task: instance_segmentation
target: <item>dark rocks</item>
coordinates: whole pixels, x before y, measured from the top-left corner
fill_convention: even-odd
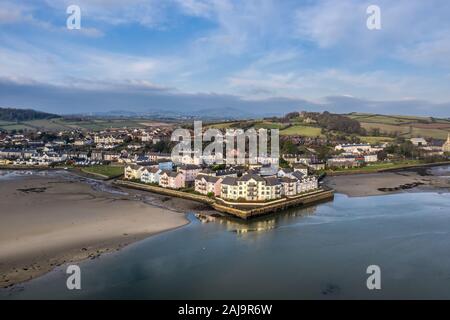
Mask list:
[[[389,188],[378,188],[379,191],[384,192],[391,192],[395,191],[406,190],[414,188],[421,185],[424,185],[424,183],[420,182],[413,182],[415,183],[410,183],[398,186],[399,187]]]

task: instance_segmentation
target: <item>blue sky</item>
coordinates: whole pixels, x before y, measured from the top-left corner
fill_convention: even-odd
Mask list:
[[[295,1],[283,0],[236,1],[228,0],[62,0],[20,1],[0,0],[0,107],[27,107],[60,113],[119,110],[141,111],[154,110],[180,110],[184,112],[221,108],[259,114],[281,113],[292,110],[313,109],[343,112],[407,113],[450,117],[450,2],[446,0],[339,0],[299,0]],[[369,30],[366,26],[366,8],[373,3],[381,8],[382,30]],[[72,3],[81,7],[81,30],[66,29],[66,7]]]

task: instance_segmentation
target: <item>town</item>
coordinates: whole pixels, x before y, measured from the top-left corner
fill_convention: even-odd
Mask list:
[[[176,142],[171,139],[172,134],[181,123],[150,123],[145,127],[137,128],[127,127],[98,130],[34,131],[4,132],[0,133],[0,166],[12,169],[49,168],[66,169],[103,179],[115,179],[123,186],[136,188],[149,186],[146,190],[163,193],[167,190],[175,190],[181,193],[169,195],[185,196],[217,205],[216,209],[220,211],[220,207],[248,210],[279,203],[278,208],[286,208],[309,195],[330,192],[320,181],[326,174],[359,173],[447,161],[450,150],[450,133],[445,142],[417,137],[395,141],[391,137],[384,142],[382,137],[375,143],[354,142],[354,136],[339,134],[338,130],[330,130],[316,137],[309,135],[282,135],[280,139],[280,156],[276,158],[270,155],[260,156],[250,161],[247,149],[244,164],[232,164],[222,163],[223,153],[215,153],[202,157],[190,152],[174,159],[170,152]],[[321,114],[304,113],[292,113],[310,125],[321,120]],[[237,124],[249,127],[255,123],[242,122]],[[182,123],[187,130],[194,131],[191,125]],[[232,149],[227,156],[238,154],[238,150]],[[217,124],[211,123],[206,128],[217,128]],[[341,115],[337,121],[343,122]],[[271,119],[272,123],[281,120]],[[352,127],[347,125],[344,131]],[[294,116],[290,113],[287,118]],[[230,213],[228,209],[222,211]]]

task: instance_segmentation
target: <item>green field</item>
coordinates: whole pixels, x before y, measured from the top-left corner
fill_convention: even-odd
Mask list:
[[[225,122],[221,123],[216,123],[207,125],[206,128],[213,128],[222,130],[225,129],[230,128],[231,125],[238,122]]]
[[[257,122],[255,125],[255,129],[261,129],[259,128],[270,129],[278,129],[280,130],[286,126],[286,125],[279,122],[261,121],[262,122]]]
[[[370,132],[371,129],[379,129],[382,134],[397,134],[405,138],[419,137],[439,139],[445,139],[450,129],[450,119],[442,119],[427,117],[403,116],[396,115],[392,116],[388,115],[368,114],[358,113],[352,113],[347,116],[360,122],[361,126]]]
[[[320,137],[322,136],[320,128],[307,126],[295,125],[288,128],[284,129],[280,131],[280,135],[296,135],[310,137]]]
[[[93,130],[102,130],[112,128],[125,128],[123,127],[142,128],[147,126],[142,123],[144,119],[85,119],[78,121],[70,119],[57,118],[55,119],[48,119],[19,122],[10,122],[0,121],[0,128],[6,130],[40,130],[59,131],[76,129]]]
[[[394,140],[393,138],[389,137],[370,136],[359,136],[362,142],[372,144],[377,144],[386,142],[390,142]]]
[[[370,164],[366,166],[362,167],[358,167],[345,169],[341,170],[327,170],[327,172],[331,173],[363,173],[376,172],[381,170],[392,169],[397,169],[420,165],[427,164],[427,163],[421,160],[403,160],[405,161],[389,162],[385,162]]]
[[[102,176],[106,178],[110,178],[119,176],[124,173],[124,168],[120,166],[99,165],[98,166],[94,166],[83,168],[82,171],[91,174],[98,175]]]
[[[371,123],[397,124],[401,124],[416,123],[420,121],[431,121],[431,117],[417,117],[413,116],[389,115],[367,114],[361,113],[353,113],[346,116],[351,118],[362,122]]]

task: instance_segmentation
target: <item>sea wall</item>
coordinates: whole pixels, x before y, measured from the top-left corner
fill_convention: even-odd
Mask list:
[[[116,180],[113,184],[124,187],[127,187],[140,190],[148,191],[164,195],[177,197],[181,198],[200,202],[205,203],[211,205],[214,201],[214,200],[206,196],[199,195],[185,192],[177,190],[171,189],[150,185],[128,181],[120,180]]]
[[[219,198],[214,199],[201,195],[193,194],[181,191],[170,189],[128,181],[118,180],[113,183],[119,186],[152,192],[169,196],[172,196],[195,201],[207,204],[217,211],[235,216],[244,219],[248,219],[259,216],[268,214],[286,209],[295,206],[307,206],[318,202],[330,200],[334,199],[334,192],[332,189],[324,188],[308,193],[289,198],[285,198],[265,203],[246,203],[227,201]]]
[[[296,206],[302,206],[302,207],[313,204],[318,202],[332,200],[334,197],[334,191],[330,189],[320,189],[317,191],[295,197],[282,199],[277,201],[267,203],[260,207],[249,209],[244,209],[242,205],[243,204],[235,203],[233,207],[229,202],[225,205],[220,203],[221,201],[215,202],[212,206],[215,210],[233,215],[243,219],[249,219],[255,217],[269,214],[287,209]]]

